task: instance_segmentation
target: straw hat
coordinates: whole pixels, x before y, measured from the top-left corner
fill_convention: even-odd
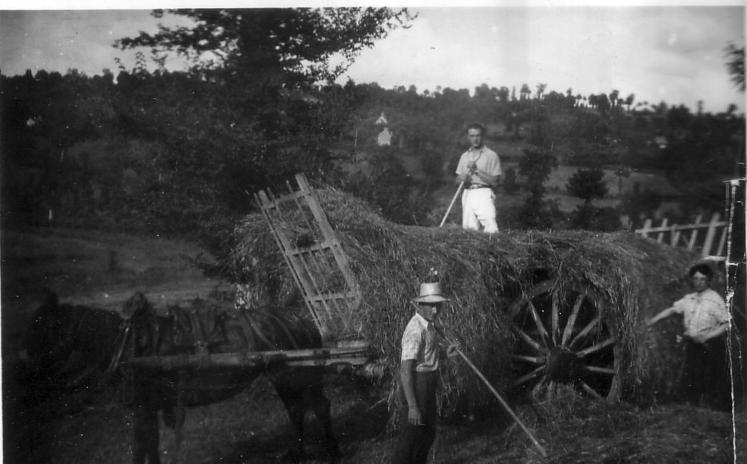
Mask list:
[[[422,283],[420,286],[420,295],[412,301],[419,303],[435,303],[446,302],[450,300],[442,296],[441,288],[439,283]]]

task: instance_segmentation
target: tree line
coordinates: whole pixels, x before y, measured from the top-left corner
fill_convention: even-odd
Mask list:
[[[221,247],[237,218],[254,208],[250,194],[258,189],[280,186],[297,171],[366,198],[390,218],[405,223],[428,223],[428,212],[421,206],[453,171],[456,154],[464,149],[463,128],[472,120],[488,124],[489,139],[524,147],[514,179],[527,195],[524,227],[553,227],[552,205],[544,203],[542,159],[550,169],[559,162],[593,171],[605,167],[666,170],[675,185],[686,186],[700,202],[716,200],[713,183],[743,172],[744,119],[731,108],[715,115],[681,106],[635,104],[633,93],[622,99],[620,91],[584,97],[571,91],[550,91],[541,83],[533,93],[525,83],[520,88],[482,84],[473,90],[444,88],[419,93],[414,86],[385,89],[374,83],[333,83],[360,50],[416,19],[405,9],[351,8],[345,9],[178,10],[171,13],[191,17],[196,23],[190,31],[162,28],[158,33],[122,39],[116,44],[125,48],[149,47],[152,56],[139,52],[135,67],[90,77],[72,70],[64,74],[42,71],[16,76],[0,75],[2,98],[2,212],[6,225],[57,223],[196,236],[214,248]],[[395,134],[393,146],[380,148],[374,141],[378,128],[372,123],[384,111]],[[342,168],[363,151],[371,153],[373,169],[366,175],[346,176]],[[170,72],[163,67],[165,53],[181,52],[194,61],[188,72]],[[424,177],[411,179],[401,164],[403,154],[420,160]],[[329,65],[332,54],[341,54],[347,61],[338,66]],[[583,193],[583,186],[593,184],[595,174],[571,188]],[[651,142],[659,136],[668,142],[664,148]]]

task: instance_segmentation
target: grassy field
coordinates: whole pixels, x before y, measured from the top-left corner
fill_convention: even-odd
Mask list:
[[[45,229],[3,232],[2,275],[4,463],[97,464],[103,462],[115,464],[131,463],[131,410],[121,404],[121,391],[94,395],[78,392],[40,403],[29,397],[16,373],[21,372],[15,353],[43,286],[59,292],[63,301],[115,310],[135,291],[142,291],[159,307],[231,288],[229,284],[203,276],[200,263],[211,263],[213,258],[192,244],[160,238],[86,231]],[[539,457],[526,435],[496,404],[474,417],[443,418],[430,462],[446,464],[489,463],[716,463],[742,462],[747,452],[747,417],[743,412],[732,418],[728,413],[671,405],[642,410],[629,405],[613,405],[570,397],[547,403],[513,403],[516,412],[548,452],[548,458]],[[287,462],[283,455],[292,443],[291,424],[270,382],[262,376],[246,390],[225,402],[188,409],[183,442],[177,451],[173,431],[162,425],[159,436],[163,464],[242,463],[268,463]],[[387,463],[396,437],[386,431],[388,412],[384,401],[388,389],[358,382],[344,375],[328,374],[325,391],[332,401],[333,424],[341,445],[344,463],[379,464]],[[322,448],[322,435],[315,418],[307,416],[307,463],[328,462]]]

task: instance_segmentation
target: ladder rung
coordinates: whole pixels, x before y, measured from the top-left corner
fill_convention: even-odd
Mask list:
[[[302,198],[307,195],[303,192],[298,191],[295,192],[279,195],[275,198],[271,199],[267,198],[263,198],[260,203],[263,208],[279,208],[281,204],[292,200],[295,198]]]

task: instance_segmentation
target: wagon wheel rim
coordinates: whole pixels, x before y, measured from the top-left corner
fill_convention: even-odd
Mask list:
[[[586,291],[575,289],[561,289],[552,281],[544,281],[534,286],[527,294],[516,301],[510,308],[516,341],[512,362],[516,376],[512,387],[530,392],[533,397],[544,396],[552,397],[560,385],[570,386],[580,394],[596,398],[609,398],[616,395],[618,348],[611,324],[605,319],[602,304]]]

